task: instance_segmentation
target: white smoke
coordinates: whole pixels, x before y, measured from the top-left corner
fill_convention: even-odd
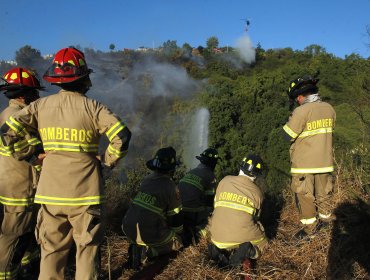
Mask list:
[[[185,69],[180,66],[161,61],[151,57],[145,57],[129,67],[124,66],[113,56],[110,60],[107,54],[98,56],[87,57],[88,65],[95,71],[91,76],[93,86],[88,93],[89,96],[104,103],[126,122],[132,133],[132,137],[128,156],[124,162],[134,163],[141,158],[148,160],[158,148],[171,145],[177,150],[179,155],[183,149],[184,140],[176,135],[187,135],[189,131],[181,130],[188,122],[188,115],[184,113],[173,113],[173,107],[178,100],[186,102],[191,99],[200,87],[200,82],[190,78]]]
[[[137,80],[141,78],[147,78],[150,80],[151,86],[148,90],[151,95],[156,96],[179,97],[185,97],[189,95],[197,86],[197,82],[189,77],[185,69],[179,66],[166,63],[159,63],[152,60],[147,60],[143,62],[145,63],[136,64],[132,70],[128,78]]]
[[[255,62],[255,53],[256,53],[255,49],[249,36],[247,35],[243,35],[243,36],[239,38],[236,42],[236,47],[240,55],[244,62],[245,62],[248,64]]]

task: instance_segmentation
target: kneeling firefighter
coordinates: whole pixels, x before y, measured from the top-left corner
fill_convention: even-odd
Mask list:
[[[208,223],[208,218],[213,210],[213,204],[216,186],[217,186],[214,171],[216,165],[219,158],[218,151],[212,148],[208,148],[199,155],[195,157],[201,162],[197,167],[191,170],[180,180],[179,187],[183,207],[184,219],[184,226],[183,239],[184,247],[186,247],[193,243],[198,243],[200,237],[206,235],[206,227]]]
[[[263,199],[263,195],[260,189],[254,182],[257,176],[261,174],[263,163],[259,156],[253,155],[248,155],[241,163],[239,174],[238,176],[227,176],[220,181],[216,191],[213,214],[211,218],[210,225],[211,242],[208,246],[210,258],[216,262],[221,267],[236,267],[240,265],[250,267],[250,259],[258,259],[268,243],[266,238],[262,224],[258,221]]]
[[[129,250],[129,266],[136,269],[141,265],[141,261],[146,258],[152,259],[159,256],[168,254],[174,251],[178,251],[182,246],[180,234],[182,233],[183,225],[180,196],[178,188],[171,178],[173,175],[177,164],[176,155],[176,151],[171,147],[167,147],[158,150],[153,158],[146,163],[147,167],[154,172],[145,177],[141,184],[139,191],[125,215],[122,222],[122,229],[131,243]]]

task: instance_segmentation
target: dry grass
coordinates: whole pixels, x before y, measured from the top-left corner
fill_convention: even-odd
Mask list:
[[[336,177],[336,186],[333,198],[333,207],[338,218],[335,222],[322,229],[310,241],[295,241],[292,237],[297,230],[298,220],[298,214],[290,194],[284,194],[285,205],[277,217],[278,226],[274,233],[270,243],[263,255],[258,261],[257,266],[251,273],[252,279],[370,279],[370,215],[369,194],[354,178],[341,176],[337,172]],[[223,279],[227,280],[238,279],[244,274],[239,270],[220,270],[207,258],[207,240],[202,240],[197,246],[187,248],[178,254],[155,279],[161,280],[180,279]],[[127,256],[128,242],[118,234],[111,234],[107,237],[107,241],[102,248],[102,279],[130,279],[135,272],[131,270],[123,270],[122,266],[126,260]],[[268,224],[265,231],[269,231]]]

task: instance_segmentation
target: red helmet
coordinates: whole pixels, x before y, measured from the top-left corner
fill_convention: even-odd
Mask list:
[[[2,79],[4,82],[4,84],[0,85],[0,90],[11,91],[25,89],[37,89],[42,90],[43,88],[40,84],[39,80],[37,79],[36,75],[33,71],[23,68],[13,68],[7,72]]]
[[[46,72],[43,77],[43,79],[53,84],[64,84],[73,82],[78,80],[89,75],[93,71],[90,69],[88,69],[85,58],[83,53],[75,48],[70,47],[68,48],[64,48],[57,52],[53,60],[53,64]]]

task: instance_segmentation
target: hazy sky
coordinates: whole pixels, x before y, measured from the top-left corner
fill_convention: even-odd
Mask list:
[[[117,50],[125,48],[150,47],[157,47],[167,40],[176,40],[179,46],[186,42],[195,47],[203,45],[210,36],[217,36],[221,46],[235,46],[236,41],[245,31],[243,18],[248,18],[250,22],[249,35],[254,45],[259,42],[264,49],[289,47],[300,50],[311,44],[318,44],[326,48],[327,52],[343,57],[354,52],[364,57],[370,57],[370,39],[366,31],[366,26],[370,26],[370,0],[226,0],[188,0],[184,1],[172,0],[65,0],[61,1],[45,0],[20,0],[10,1],[0,0],[0,60],[14,59],[15,51],[27,44],[41,51],[42,54],[51,54],[64,47],[78,44],[83,47],[88,47],[108,52],[110,43],[115,44]]]

